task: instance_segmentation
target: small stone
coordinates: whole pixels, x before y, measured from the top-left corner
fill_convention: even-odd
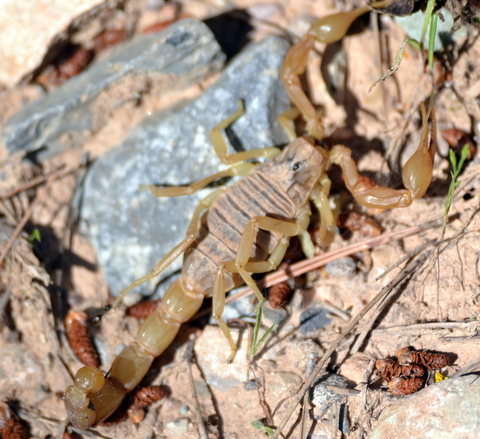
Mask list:
[[[245,349],[247,343],[245,337],[242,337],[242,344],[239,348],[232,363],[227,364],[227,360],[230,353],[230,348],[227,339],[219,327],[211,326],[206,326],[195,344],[195,357],[208,385],[212,385],[223,391],[226,391],[248,380],[249,362],[247,358],[247,353]],[[240,333],[238,330],[230,329],[234,341],[237,343]]]
[[[185,232],[197,205],[212,189],[204,189],[192,195],[172,198],[156,198],[147,191],[138,191],[141,184],[160,184],[175,185],[191,183],[225,168],[215,155],[209,137],[210,130],[238,109],[238,99],[244,100],[245,113],[226,130],[238,150],[247,150],[285,143],[286,139],[283,129],[278,125],[277,117],[291,106],[278,74],[289,44],[279,37],[272,37],[248,47],[229,65],[218,82],[197,99],[183,107],[152,115],[131,132],[123,144],[100,157],[91,168],[86,178],[81,216],[82,223],[96,250],[97,257],[111,291],[115,295],[136,279],[149,272],[158,261],[185,237]],[[156,279],[135,289],[142,294],[151,294],[158,286],[159,281],[181,268],[182,260],[180,256]],[[160,292],[166,287],[160,284]]]
[[[325,266],[325,270],[329,276],[334,277],[349,277],[355,274],[356,268],[356,264],[354,259],[350,257],[344,257],[326,264]]]
[[[260,388],[261,387],[261,383],[259,379],[251,379],[253,380],[249,380],[244,383],[244,389],[247,390],[256,390]]]
[[[401,398],[399,402],[392,405],[385,409],[380,416],[371,436],[371,439],[472,439],[480,437],[480,380],[478,374],[471,374],[456,378],[448,379],[432,385],[414,394]]]
[[[189,420],[185,418],[181,418],[166,424],[166,428],[171,436],[181,436],[188,432],[189,426]]]
[[[14,153],[22,150],[33,151],[39,150],[37,158],[45,157],[62,151],[67,148],[81,145],[87,138],[104,126],[121,105],[130,102],[135,93],[142,93],[147,80],[152,88],[154,83],[162,90],[180,89],[192,83],[197,82],[208,74],[222,67],[225,57],[212,33],[205,24],[193,19],[186,19],[173,24],[163,32],[146,35],[140,35],[127,42],[120,44],[105,57],[93,62],[88,69],[71,79],[51,93],[28,105],[7,121],[2,133],[2,138],[10,153]]]
[[[327,387],[328,386],[342,388],[346,388],[348,387],[346,379],[338,375],[331,374],[326,378],[314,385],[312,401],[315,407],[314,414],[314,419],[320,420],[329,407],[335,402],[341,403],[345,398],[345,396],[339,394],[334,390]]]
[[[352,356],[347,358],[341,365],[339,371],[338,371],[341,375],[354,383],[359,384],[365,381],[365,374],[369,367],[372,361],[370,357],[360,353],[357,353]]]
[[[271,308],[269,304],[267,303],[266,303],[263,308],[263,317],[272,324],[277,324],[275,325],[280,326],[289,316],[287,312],[284,308],[275,309]]]
[[[300,320],[300,331],[302,335],[307,336],[315,334],[318,330],[330,324],[331,320],[329,312],[325,309],[319,306],[313,306],[301,313]]]
[[[204,381],[200,381],[196,380],[194,382],[196,393],[197,391],[197,396],[202,399],[211,399],[212,396],[207,385]]]
[[[461,28],[454,32],[451,30],[454,25],[454,20],[450,11],[444,7],[440,11],[443,17],[444,18],[437,21],[437,29],[436,31],[437,37],[434,44],[434,51],[440,51],[449,44],[454,41],[458,44],[467,37],[467,32],[465,27]],[[396,23],[400,25],[410,38],[420,41],[425,14],[422,10],[405,17],[395,17]],[[428,26],[425,35],[426,35],[424,43],[428,42],[428,38],[430,26]]]

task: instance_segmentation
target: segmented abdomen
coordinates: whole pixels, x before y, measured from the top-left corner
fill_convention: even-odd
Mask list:
[[[195,242],[185,253],[182,275],[189,286],[207,296],[212,296],[215,275],[218,267],[223,262],[235,259],[242,234],[249,220],[257,216],[266,216],[290,220],[295,218],[296,210],[289,198],[269,182],[262,174],[262,166],[259,166],[254,172],[231,186],[216,199],[202,219],[202,227]],[[256,235],[254,244],[250,256],[251,261],[265,261],[278,243],[282,235],[261,230]],[[240,276],[227,273],[225,276],[226,292],[242,283]]]

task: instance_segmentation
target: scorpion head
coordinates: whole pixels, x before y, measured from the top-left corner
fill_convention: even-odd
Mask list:
[[[326,168],[328,162],[326,152],[321,148],[315,147],[311,141],[306,138],[300,137],[292,142],[283,150],[281,154],[263,165],[262,170],[276,186],[289,196],[296,206],[303,207],[308,201]]]

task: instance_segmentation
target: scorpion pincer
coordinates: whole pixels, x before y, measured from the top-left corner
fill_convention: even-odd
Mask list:
[[[85,429],[106,419],[117,409],[127,393],[133,390],[146,374],[153,360],[167,348],[175,337],[181,324],[193,317],[199,309],[205,297],[212,297],[213,316],[229,342],[231,352],[228,362],[232,361],[236,351],[236,346],[226,324],[221,318],[224,308],[226,292],[243,283],[249,285],[260,302],[264,298],[252,278],[252,273],[264,273],[275,269],[280,263],[287,249],[291,237],[298,236],[306,257],[314,256],[314,247],[307,229],[311,215],[310,200],[320,213],[320,227],[319,240],[324,243],[335,228],[335,221],[328,199],[331,183],[326,173],[332,163],[340,166],[348,189],[359,203],[368,207],[389,208],[409,206],[413,199],[423,196],[432,178],[433,158],[436,150],[435,117],[433,108],[428,114],[422,102],[421,109],[423,123],[421,140],[418,149],[405,165],[403,172],[404,189],[397,190],[383,187],[367,188],[360,178],[350,150],[342,145],[336,145],[329,151],[315,144],[311,137],[295,138],[292,129],[289,134],[293,141],[282,151],[274,147],[242,152],[229,155],[221,131],[243,114],[243,108],[216,126],[209,135],[217,157],[230,168],[187,186],[162,188],[146,186],[155,196],[179,196],[193,193],[220,178],[227,176],[245,176],[240,180],[225,189],[216,190],[200,202],[195,211],[183,241],[175,247],[153,268],[152,272],[138,279],[122,291],[113,306],[117,306],[125,294],[133,288],[159,275],[171,262],[184,252],[184,259],[181,277],[168,288],[158,309],[144,320],[134,341],[118,355],[106,377],[99,369],[89,366],[82,367],[76,374],[74,384],[65,391],[65,406],[74,427]],[[307,129],[314,138],[323,138],[323,128],[314,108],[301,88],[298,75],[304,72],[308,55],[316,39],[323,41],[322,31],[340,40],[353,19],[362,13],[368,12],[366,7],[355,12],[336,14],[316,22],[309,33],[290,49],[283,66],[281,76],[290,98],[307,122]],[[246,161],[260,157],[272,159],[258,166]],[[429,119],[433,129],[429,140]],[[288,126],[286,114],[281,125]]]

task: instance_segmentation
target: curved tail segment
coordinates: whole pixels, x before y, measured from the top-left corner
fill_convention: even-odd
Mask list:
[[[189,289],[181,278],[170,286],[165,295],[160,307],[143,322],[136,336],[136,340],[123,350],[114,361],[109,372],[106,377],[99,369],[89,366],[82,367],[76,374],[74,384],[66,389],[65,396],[65,407],[73,425],[78,428],[86,429],[105,420],[118,408],[127,393],[133,390],[140,382],[148,371],[154,359],[162,353],[171,343],[177,334],[181,324],[189,320],[199,309],[205,296]]]

